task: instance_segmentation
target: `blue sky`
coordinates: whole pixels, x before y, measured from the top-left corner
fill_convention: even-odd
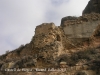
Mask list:
[[[13,50],[18,47],[22,44],[24,44],[29,43],[34,35],[34,33],[36,26],[41,24],[44,23],[48,23],[53,22],[58,26],[60,25],[61,19],[62,18],[66,16],[81,16],[83,10],[87,4],[89,0],[0,0],[0,55],[5,53],[8,50]]]

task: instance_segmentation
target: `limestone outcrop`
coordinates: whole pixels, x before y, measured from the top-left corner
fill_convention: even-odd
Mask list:
[[[89,14],[94,12],[95,13],[100,13],[100,0],[90,0],[87,5],[83,11],[82,15],[83,14],[84,15],[85,14]]]

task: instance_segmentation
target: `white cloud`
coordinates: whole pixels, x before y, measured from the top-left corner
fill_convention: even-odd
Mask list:
[[[16,48],[22,44],[24,44],[29,43],[31,39],[34,34],[35,27],[40,24],[46,22],[53,22],[57,25],[60,25],[61,18],[69,15],[70,17],[70,15],[77,16],[81,15],[82,11],[85,7],[89,0],[0,0],[0,31],[1,29],[0,34],[0,54],[5,53],[6,50],[12,50]]]

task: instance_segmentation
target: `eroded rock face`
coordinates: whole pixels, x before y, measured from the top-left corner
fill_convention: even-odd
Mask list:
[[[100,13],[100,0],[90,0],[84,10],[82,14],[88,14],[93,12],[98,13]]]
[[[61,42],[61,32],[58,27],[53,24],[55,23],[44,23],[36,27],[35,31],[35,35],[32,40],[33,43],[35,48],[42,48],[48,46],[46,45],[50,45],[56,42],[56,41]]]
[[[37,60],[38,64],[37,62],[37,67],[43,66],[43,63],[45,63],[49,61],[50,62],[54,60],[55,60],[55,58],[61,54],[61,51],[59,50],[63,50],[62,39],[61,34],[62,34],[59,28],[60,27],[55,26],[54,23],[44,23],[36,27],[35,34],[35,35],[32,40],[32,45],[33,43],[34,48],[36,48],[38,52],[38,54],[37,54],[39,58]],[[46,62],[41,61],[41,60],[45,60]]]
[[[100,37],[100,23],[96,28],[93,34],[93,37]]]

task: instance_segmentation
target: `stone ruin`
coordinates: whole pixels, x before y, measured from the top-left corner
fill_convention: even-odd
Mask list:
[[[96,13],[93,13],[89,14],[84,14],[83,16],[77,17],[68,17],[70,16],[62,18],[61,25],[62,29],[63,29],[66,36],[68,38],[72,40],[76,43],[76,42],[80,42],[86,40],[88,40],[90,37],[91,39],[91,37],[99,23],[100,23],[100,14]]]
[[[53,23],[44,23],[40,25],[37,26],[35,30],[35,34],[32,39],[30,43],[25,45],[26,46],[22,45],[18,48],[1,56],[0,57],[0,75],[40,75],[96,75],[96,72],[100,73],[97,71],[91,69],[91,64],[92,66],[95,64],[97,68],[98,68],[98,65],[100,66],[100,64],[98,64],[97,66],[96,63],[100,63],[100,61],[98,62],[97,60],[94,64],[94,61],[96,61],[92,59],[99,58],[100,56],[100,48],[99,50],[100,44],[97,45],[99,45],[94,51],[94,47],[93,49],[88,47],[86,50],[82,47],[84,42],[88,43],[90,39],[97,40],[95,44],[100,43],[100,21],[99,0],[93,1],[95,0],[90,0],[83,12],[83,15],[79,17],[71,16],[69,16],[62,18],[60,26],[55,26],[55,24]],[[55,68],[55,69],[59,68],[67,70],[63,72],[61,71],[49,71],[51,72],[45,71],[47,72],[40,71],[36,72],[36,69],[40,69],[39,68],[43,70],[45,68]],[[9,72],[4,70],[10,69],[14,69],[15,68],[22,69],[20,68],[28,69],[30,68],[34,70],[32,71]],[[90,60],[90,64],[88,63],[86,63]],[[90,52],[87,51],[90,50]],[[81,44],[81,48],[80,46]],[[96,8],[98,9],[95,9]],[[97,13],[94,13],[95,12]],[[83,52],[80,52],[81,51]],[[88,55],[85,55],[86,54]]]

